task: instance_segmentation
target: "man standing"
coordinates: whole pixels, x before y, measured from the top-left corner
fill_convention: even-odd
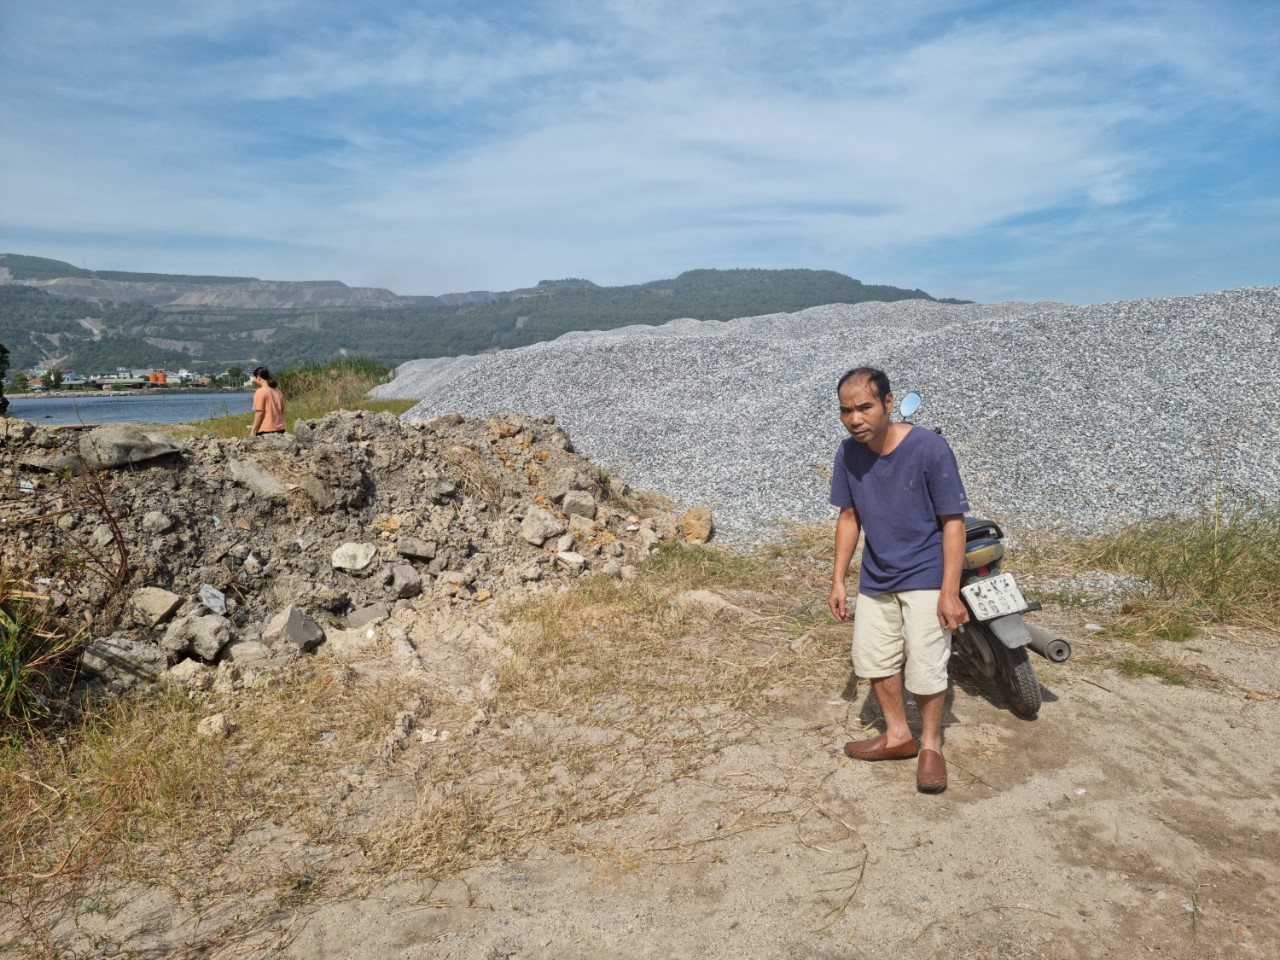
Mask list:
[[[836,527],[833,584],[827,605],[839,621],[849,621],[845,582],[861,531],[865,537],[859,588],[854,612],[853,663],[856,674],[869,680],[886,723],[885,734],[845,744],[846,755],[865,761],[918,758],[917,787],[921,792],[938,793],[946,789],[947,775],[942,751],[941,725],[951,633],[970,618],[958,592],[965,545],[964,515],[969,506],[953,452],[939,433],[890,420],[893,403],[888,376],[878,369],[863,367],[846,372],[837,385],[841,421],[851,437],[843,441],[836,455],[829,499],[840,511]],[[918,745],[906,723],[903,667],[906,687],[913,694],[922,718],[922,736]]]

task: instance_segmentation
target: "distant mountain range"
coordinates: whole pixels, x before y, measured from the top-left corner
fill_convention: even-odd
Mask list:
[[[822,304],[933,298],[923,291],[866,284],[831,270],[693,270],[671,279],[630,286],[602,287],[582,279],[544,281],[532,287],[502,292],[477,291],[434,296],[400,296],[386,289],[350,287],[338,281],[267,281],[246,277],[194,276],[87,270],[52,259],[0,253],[0,341],[10,349],[13,370],[55,364],[89,373],[127,367],[162,366],[211,369],[260,363],[279,368],[346,355],[367,355],[391,366],[412,359],[476,353],[548,340],[573,330],[604,330],[632,324],[652,325],[683,317],[712,320],[799,310]]]

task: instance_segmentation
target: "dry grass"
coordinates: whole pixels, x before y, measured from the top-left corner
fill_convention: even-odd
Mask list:
[[[1186,639],[1198,629],[1211,624],[1233,624],[1280,632],[1280,508],[1270,511],[1184,521],[1154,521],[1127,529],[1113,539],[1085,551],[1084,562],[1142,577],[1153,586],[1152,598],[1126,612],[1135,620],[1148,619],[1158,624],[1154,632],[1172,639]]]
[[[525,605],[509,613],[511,657],[500,675],[495,705],[478,740],[453,740],[422,755],[414,766],[415,798],[369,838],[368,852],[386,869],[411,868],[434,876],[496,856],[515,857],[536,843],[551,847],[572,842],[573,828],[623,814],[669,781],[692,773],[725,748],[757,733],[754,717],[769,710],[768,688],[787,678],[817,671],[814,649],[797,654],[790,645],[812,625],[806,617],[769,615],[781,596],[793,590],[767,555],[741,556],[714,549],[676,547],[663,549],[630,584],[594,576],[569,591]],[[707,588],[751,591],[766,614],[746,622],[672,604],[682,591]],[[832,642],[843,644],[835,627]]]
[[[240,933],[277,923],[282,909],[351,893],[390,875],[446,876],[494,858],[518,858],[533,849],[573,849],[584,842],[581,827],[636,811],[667,784],[697,772],[733,744],[756,740],[779,719],[773,688],[837,688],[847,677],[847,627],[834,623],[821,605],[829,578],[830,530],[798,529],[784,541],[747,555],[711,548],[665,547],[628,583],[593,576],[505,612],[501,637],[510,649],[484,708],[400,681],[389,685],[315,658],[257,688],[232,695],[164,692],[104,703],[74,725],[0,754],[0,902],[11,949],[22,943],[27,957],[55,956],[71,919],[134,888],[180,890],[180,908],[195,915],[231,898],[254,906],[236,920]],[[756,829],[812,812],[813,798],[769,788],[734,829]],[[406,708],[431,736],[387,755],[383,740]],[[677,602],[682,593],[706,588],[753,612],[746,618]],[[236,723],[226,740],[197,737],[198,720],[221,710]],[[1130,658],[1128,671],[1179,682],[1155,660]],[[211,948],[230,928],[211,921],[191,943]],[[1116,562],[1086,551],[1068,562],[1093,568]],[[617,850],[618,858],[652,855],[652,851]]]
[[[504,491],[502,477],[493,473],[490,468],[491,457],[462,443],[455,443],[441,450],[441,456],[453,472],[464,495],[492,506],[500,505]]]
[[[767,554],[739,556],[707,548],[665,549],[629,584],[596,577],[509,612],[506,625],[512,650],[485,716],[470,737],[461,735],[476,705],[441,699],[423,701],[425,691],[373,682],[345,669],[306,660],[297,672],[235,695],[164,692],[103,702],[71,726],[0,754],[0,900],[1,946],[25,944],[26,956],[50,956],[86,903],[115,903],[130,888],[181,890],[180,908],[197,914],[227,896],[260,905],[239,924],[270,924],[280,907],[344,893],[400,871],[439,878],[496,856],[515,857],[537,845],[572,847],[576,827],[626,813],[671,779],[692,773],[726,747],[754,734],[756,718],[769,714],[769,686],[826,671],[844,672],[842,631],[830,625],[828,649],[820,642],[792,649],[797,638],[817,633],[812,615],[778,615],[777,610],[817,584],[783,579],[789,564]],[[685,589],[740,590],[763,615],[746,623],[671,603]],[[387,763],[382,741],[407,703],[424,726],[455,734],[430,745],[411,744]],[[288,837],[292,848],[310,850],[304,861],[254,852],[261,837]],[[198,737],[199,720],[224,711],[235,724],[226,740]],[[357,850],[361,863],[327,866]],[[226,933],[211,922],[206,946]]]
[[[331,799],[346,765],[376,756],[375,740],[385,731],[402,691],[383,685],[358,686],[340,672],[304,668],[248,694],[191,696],[174,690],[100,701],[55,733],[8,745],[0,757],[0,903],[8,907],[10,945],[52,943],[57,926],[72,917],[87,898],[110,899],[114,891],[132,884],[171,887],[189,904],[216,895],[233,875],[241,889],[268,886],[279,878],[279,863],[264,863],[245,871],[237,861],[248,832],[264,824],[277,824],[308,837],[321,837],[332,830]],[[227,739],[197,736],[200,719],[224,711],[235,723]]]
[[[1111,626],[1114,634],[1139,642],[1154,639],[1184,641],[1210,625],[1232,625],[1280,632],[1280,508],[1225,516],[1155,519],[1136,524],[1110,535],[1086,541],[1043,542],[1027,559],[1041,569],[1107,571],[1142,580],[1149,586],[1146,595],[1128,600]]]

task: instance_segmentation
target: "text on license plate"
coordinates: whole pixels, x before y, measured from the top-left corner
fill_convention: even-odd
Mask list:
[[[1021,612],[1027,605],[1012,574],[1005,573],[966,585],[960,589],[975,617],[983,621],[1009,614]]]

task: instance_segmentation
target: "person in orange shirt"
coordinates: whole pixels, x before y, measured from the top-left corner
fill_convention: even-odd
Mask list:
[[[259,366],[250,374],[257,388],[253,400],[254,419],[249,429],[250,436],[285,433],[284,406],[284,398],[266,366]]]

